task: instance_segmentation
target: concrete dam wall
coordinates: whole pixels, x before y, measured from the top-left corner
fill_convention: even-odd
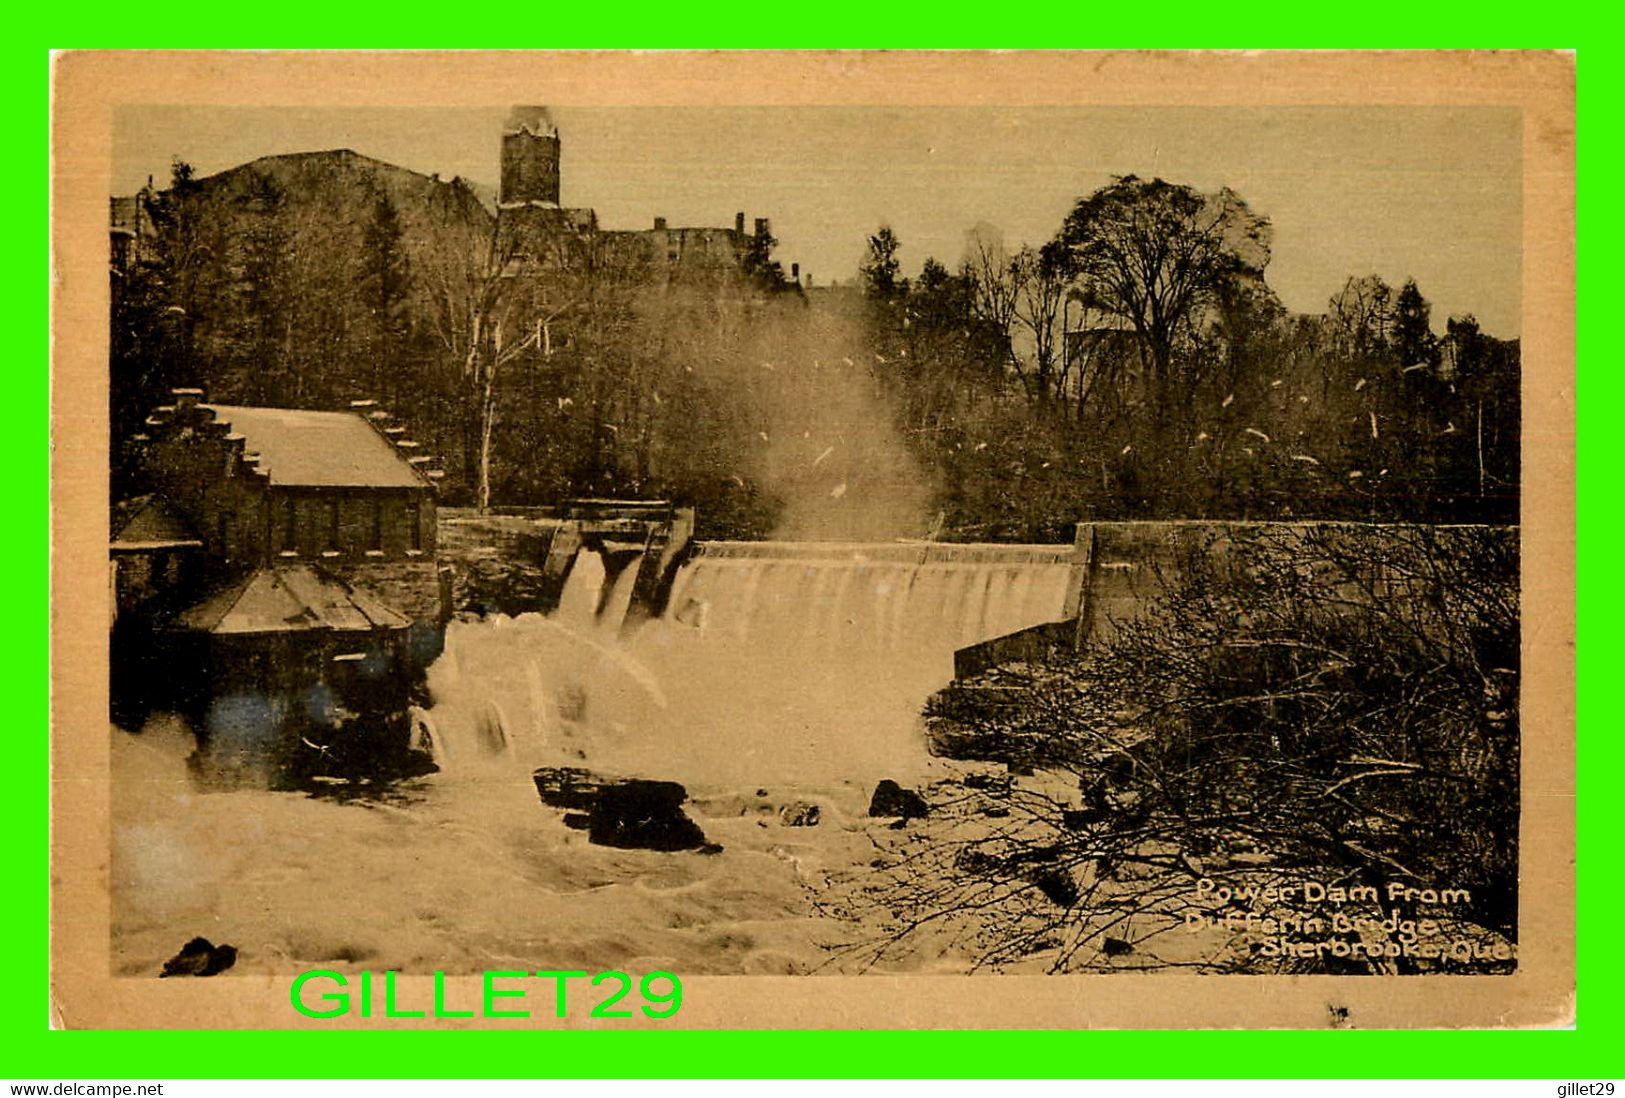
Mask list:
[[[699,542],[673,583],[668,613],[677,619],[726,636],[780,641],[815,653],[835,647],[881,654],[939,653],[944,674],[951,673],[953,650],[1044,623],[1063,620],[1075,613],[1078,594],[1073,545],[960,545],[913,543],[783,543]]]
[[[926,661],[947,676],[966,677],[1001,663],[1030,659],[1057,645],[1076,647],[1091,637],[1107,636],[1163,596],[1195,552],[1224,558],[1237,537],[1265,534],[1294,538],[1358,525],[1343,523],[1258,523],[1197,520],[1082,523],[1070,544],[969,544],[926,542],[692,541],[693,512],[653,503],[581,501],[556,511],[477,516],[451,511],[442,523],[442,546],[454,552],[523,557],[538,571],[537,609],[554,610],[570,573],[580,564],[607,576],[598,613],[614,613],[613,628],[657,617],[705,636],[795,651],[809,657],[839,649]],[[635,567],[635,584],[622,574]]]
[[[480,577],[458,581],[469,601],[447,628],[445,654],[429,671],[432,707],[421,723],[443,767],[573,759],[610,771],[701,783],[838,783],[925,774],[931,758],[918,726],[927,699],[953,681],[1103,637],[1154,605],[1197,553],[1225,563],[1243,533],[1319,537],[1336,524],[1106,523],[1081,525],[1072,543],[1055,545],[693,541],[690,517],[673,512],[609,517],[585,507],[576,514],[457,516],[441,545],[456,569],[500,567],[525,581],[505,589],[507,608],[490,603]]]
[[[1080,599],[1077,545],[961,544],[918,542],[693,541],[693,511],[654,504],[583,500],[565,507],[483,514],[446,508],[441,521],[440,548],[460,574],[458,604],[465,613],[555,613],[567,598],[579,602],[582,590],[597,591],[597,627],[616,629],[659,617],[713,641],[746,641],[811,653],[843,649],[931,656],[945,678],[952,674],[955,649],[1045,623],[1074,618]],[[570,583],[586,573],[602,580]]]

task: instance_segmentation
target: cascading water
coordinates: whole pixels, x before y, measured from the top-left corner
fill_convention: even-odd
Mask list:
[[[954,649],[1067,616],[1071,547],[1031,546],[959,546],[925,550],[916,547],[766,543],[709,543],[686,565],[674,584],[666,620],[693,627],[709,640],[755,636],[821,651],[854,649],[934,656],[944,674],[951,674]]]
[[[456,772],[482,765],[569,763],[582,760],[581,731],[590,724],[603,740],[621,734],[636,721],[645,726],[668,705],[657,678],[618,642],[636,578],[636,566],[625,565],[605,591],[608,572],[600,554],[585,550],[577,556],[553,615],[526,614],[513,618],[498,616],[476,623],[450,622],[442,655],[427,672],[433,708],[416,716],[420,740],[429,746],[442,770]]]
[[[553,617],[574,628],[590,628],[595,625],[607,575],[605,563],[599,552],[583,551],[576,555]]]
[[[924,698],[949,678],[954,647],[1065,614],[1067,548],[703,544],[677,576],[665,616],[626,626],[637,557],[579,554],[555,613],[449,623],[443,655],[427,672],[432,705],[413,713],[414,739],[441,760],[442,773],[350,802],[252,789],[198,796],[184,760],[196,742],[178,717],[155,717],[141,735],[114,734],[113,962],[120,975],[151,975],[199,928],[216,928],[240,949],[238,970],[268,975],[358,963],[410,972],[480,973],[502,957],[602,970],[777,974],[818,970],[830,960],[825,944],[851,932],[808,909],[805,888],[873,857],[869,796],[881,777],[919,787],[943,764],[926,758],[917,719]],[[721,855],[676,855],[596,846],[538,801],[530,769],[556,764],[685,783],[688,812]],[[817,827],[783,827],[780,808],[809,801],[822,811]],[[921,970],[963,971],[968,962],[949,953],[902,962]]]
[[[925,698],[951,678],[956,648],[1066,616],[1072,547],[713,542],[701,544],[675,578],[664,617],[623,628],[637,574],[636,559],[613,573],[596,551],[579,553],[554,613],[450,625],[444,655],[428,672],[433,703],[424,733],[443,769],[453,772],[484,765],[581,765],[706,785],[857,782],[922,774],[930,767],[916,723]]]

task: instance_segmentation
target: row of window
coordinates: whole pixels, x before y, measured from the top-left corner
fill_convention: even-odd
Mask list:
[[[355,551],[380,552],[385,549],[385,499],[360,500],[336,497],[329,499],[309,499],[283,498],[265,526],[265,534],[280,551],[298,553],[301,548],[301,521],[309,527],[314,519],[321,533],[316,544],[325,551]],[[407,548],[414,552],[423,550],[422,503],[418,497],[410,495],[403,504]],[[241,547],[235,543],[232,513],[224,508],[216,513],[215,551],[230,559]],[[347,507],[349,518],[349,544],[345,544]]]
[[[343,501],[337,498],[304,503],[306,507],[314,506],[321,509],[326,548],[330,550],[342,549],[341,509]],[[293,497],[283,500],[281,547],[286,551],[298,551],[299,535],[301,502]],[[384,516],[383,500],[373,500],[365,528],[366,536],[364,548],[369,551],[383,550]],[[410,550],[417,551],[422,549],[421,502],[414,496],[406,501],[406,522]]]

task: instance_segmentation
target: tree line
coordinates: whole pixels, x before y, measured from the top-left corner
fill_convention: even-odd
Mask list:
[[[874,340],[902,364],[896,386],[909,428],[942,468],[950,528],[1053,537],[1076,519],[1176,517],[1516,522],[1519,472],[1519,346],[1483,333],[1473,316],[1451,317],[1442,336],[1433,334],[1429,305],[1413,279],[1396,290],[1375,276],[1350,277],[1315,316],[1289,313],[1265,281],[1271,226],[1232,191],[1203,194],[1190,187],[1127,176],[1079,201],[1049,242],[1009,250],[986,225],[973,229],[957,272],[932,257],[912,281],[900,275],[897,236],[884,226],[870,239],[861,279]]]
[[[1290,315],[1265,283],[1271,226],[1237,195],[1123,176],[1078,202],[1049,242],[1010,250],[985,226],[974,231],[956,268],[930,258],[913,278],[902,274],[897,236],[884,226],[870,239],[858,286],[808,291],[785,277],[768,239],[753,239],[737,266],[676,271],[625,234],[562,231],[524,240],[505,235],[468,182],[431,180],[349,154],[313,154],[252,164],[204,180],[177,162],[168,188],[147,196],[153,231],[134,264],[114,276],[111,361],[115,494],[140,489],[139,464],[128,452],[146,414],[176,386],[204,387],[212,401],[326,408],[376,398],[402,418],[446,466],[445,500],[475,506],[537,505],[586,494],[665,497],[696,506],[709,536],[820,532],[790,515],[816,513],[844,535],[1051,540],[1084,518],[1181,517],[1516,521],[1518,472],[1518,345],[1485,335],[1471,317],[1452,318],[1437,337],[1419,287],[1352,277],[1319,315]]]

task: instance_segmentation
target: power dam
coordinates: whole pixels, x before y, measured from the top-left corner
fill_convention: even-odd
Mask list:
[[[114,735],[113,969],[122,976],[154,973],[189,935],[218,926],[240,950],[237,970],[260,975],[361,963],[380,971],[471,973],[554,957],[580,968],[769,975],[848,971],[829,949],[884,931],[880,922],[839,919],[810,900],[865,869],[895,833],[868,813],[880,781],[922,791],[964,772],[965,764],[930,754],[920,711],[926,699],[958,677],[1107,631],[1158,595],[1185,553],[1225,539],[1226,525],[1211,523],[1087,523],[1069,545],[694,541],[682,513],[597,504],[579,514],[449,515],[440,524],[442,554],[456,571],[458,607],[411,716],[418,747],[434,756],[439,772],[389,785],[313,792],[234,788],[201,794],[188,762],[198,743],[180,716],[156,713],[138,733]],[[541,769],[682,784],[682,809],[713,849],[678,854],[602,845],[538,795]],[[947,937],[881,965],[883,972],[967,972],[974,959]]]
[[[1082,582],[1077,546],[868,542],[695,541],[655,584],[646,571],[666,550],[650,527],[641,535],[612,517],[608,530],[571,519],[536,542],[508,540],[501,550],[555,562],[561,542],[572,547],[550,609],[454,621],[447,628],[445,651],[427,675],[433,705],[416,715],[420,745],[432,749],[443,770],[569,762],[696,783],[857,782],[919,774],[929,763],[916,724],[925,698],[954,678],[957,653],[984,642],[1076,619]]]
[[[443,542],[474,571],[480,555],[533,560],[532,605],[496,609],[469,595],[464,601],[483,610],[448,625],[444,654],[427,675],[433,706],[418,715],[420,745],[432,747],[442,770],[516,759],[543,764],[576,763],[694,783],[872,782],[926,773],[931,764],[919,719],[926,699],[958,678],[1109,635],[1155,603],[1195,554],[1223,557],[1238,536],[1335,537],[1340,524],[1165,521],[1082,523],[1071,544],[690,540],[693,513],[651,503],[586,501],[559,514],[497,516],[453,513],[443,522]],[[1389,598],[1405,598],[1403,579],[1397,576],[1385,589]]]
[[[929,651],[946,658],[943,671],[952,674],[952,650],[1076,613],[1067,605],[1074,547],[1045,545],[939,545],[747,542],[701,542],[673,585],[671,611],[680,622],[686,614],[698,619],[703,632],[803,645],[812,653],[856,649],[872,652]]]

